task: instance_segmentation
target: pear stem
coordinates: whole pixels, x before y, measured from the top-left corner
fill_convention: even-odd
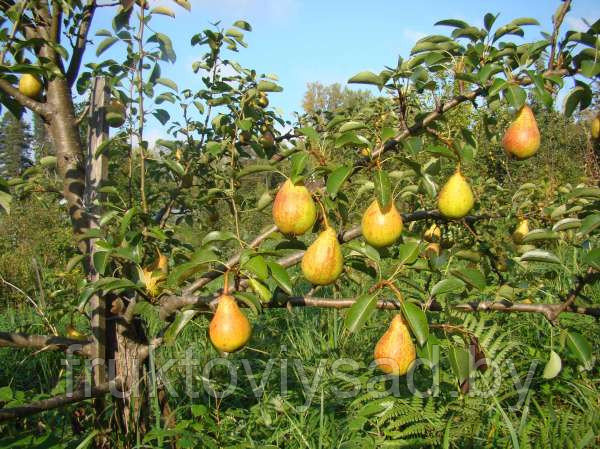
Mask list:
[[[228,281],[229,275],[229,270],[227,270],[224,274],[224,281],[223,290],[223,294],[226,295],[229,293],[229,285]]]
[[[325,209],[322,203],[319,198],[316,198],[317,202],[319,205],[321,209],[326,229],[330,227]]]

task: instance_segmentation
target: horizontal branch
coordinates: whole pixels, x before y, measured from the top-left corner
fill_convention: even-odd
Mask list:
[[[23,106],[27,108],[48,120],[51,115],[51,109],[48,104],[39,102],[21,93],[21,92],[5,79],[0,79],[0,89],[13,98]]]
[[[202,287],[211,281],[219,277],[226,271],[232,268],[238,264],[241,258],[242,252],[238,252],[218,268],[217,268],[206,273],[200,278],[196,280],[184,290],[184,295],[190,294]],[[261,243],[278,230],[277,226],[273,225],[257,236],[250,244],[248,248],[257,248]]]
[[[240,262],[241,253],[237,253],[219,268],[208,272],[188,286],[183,292],[182,296],[172,295],[163,297],[161,303],[160,315],[162,319],[166,319],[177,310],[189,306],[195,306],[207,304],[207,297],[198,297],[194,295],[195,291],[222,275],[228,269],[230,269]],[[411,213],[402,214],[404,223],[429,219],[449,221],[436,210],[428,211],[424,210]],[[304,250],[299,250],[277,260],[277,262],[285,268],[295,265],[301,261],[304,254]],[[339,242],[344,243],[362,236],[361,226],[357,225],[338,235]],[[277,231],[277,226],[272,226],[256,238],[249,246],[256,247],[269,236]],[[479,220],[488,218],[488,216],[482,215],[480,216],[468,216],[462,219],[471,224]],[[208,303],[218,296],[213,295],[209,297]],[[240,287],[245,288],[246,282],[242,280]]]
[[[6,408],[0,409],[0,422],[6,421],[58,408],[67,405],[83,401],[95,397],[102,396],[110,392],[116,392],[120,390],[120,378],[115,380],[92,387],[88,385],[84,386],[77,390],[66,394],[55,396],[51,398],[30,403],[22,406],[11,408]]]
[[[67,338],[58,336],[30,335],[22,333],[12,333],[0,332],[0,347],[28,348],[30,349],[71,351],[74,354],[80,355],[88,357],[91,355],[91,342],[86,340],[80,340]]]

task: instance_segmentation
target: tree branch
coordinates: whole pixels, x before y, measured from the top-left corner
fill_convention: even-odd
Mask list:
[[[85,340],[80,340],[57,336],[32,335],[21,333],[12,333],[0,332],[0,347],[28,348],[32,349],[49,350],[56,350],[67,351],[72,350],[73,354],[81,355],[87,357],[91,356],[91,341]]]
[[[52,111],[48,104],[39,102],[20,93],[18,89],[16,88],[6,80],[0,78],[0,90],[11,96],[23,106],[27,108],[36,113],[45,119],[49,121],[52,114]]]
[[[114,380],[94,387],[87,385],[79,389],[67,394],[55,396],[48,399],[34,402],[18,407],[0,409],[0,422],[27,416],[57,408],[67,405],[79,402],[95,397],[102,396],[110,392],[119,391],[121,387],[121,380],[118,378]]]
[[[84,8],[81,21],[77,35],[77,39],[66,75],[69,86],[73,86],[79,72],[84,53],[87,45],[87,38],[96,7],[96,0],[89,0],[87,4]]]
[[[162,319],[166,319],[177,310],[187,306],[192,306],[208,304],[218,296],[200,297],[196,297],[193,293],[197,290],[223,274],[227,270],[238,264],[241,256],[241,251],[229,259],[221,269],[215,269],[205,274],[185,289],[181,296],[174,295],[163,297],[160,309],[160,315]],[[428,211],[425,210],[401,215],[405,223],[428,219],[432,219],[448,221],[436,210]],[[285,268],[287,268],[300,262],[304,254],[304,250],[300,250],[279,259],[276,262]],[[362,236],[361,226],[357,225],[338,235],[338,239],[342,244]],[[276,226],[272,226],[260,235],[251,243],[251,247],[256,247],[271,234],[277,230]],[[483,219],[490,218],[486,215],[479,216],[468,216],[463,219],[470,224]],[[244,279],[239,286],[241,290],[246,287],[247,282]]]

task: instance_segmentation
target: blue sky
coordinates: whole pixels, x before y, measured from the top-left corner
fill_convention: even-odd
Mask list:
[[[191,71],[191,64],[201,56],[202,49],[189,44],[192,35],[210,26],[210,22],[219,21],[225,28],[238,19],[248,20],[254,28],[245,38],[250,47],[231,57],[247,67],[254,68],[260,73],[275,73],[285,91],[270,95],[271,106],[278,108],[288,118],[301,109],[302,98],[307,82],[342,83],[361,70],[379,71],[386,65],[394,65],[399,55],[407,57],[415,41],[428,34],[449,32],[448,27],[433,27],[436,21],[447,18],[458,18],[480,27],[485,12],[500,13],[497,23],[505,23],[517,17],[534,17],[540,21],[542,27],[528,27],[528,36],[538,38],[540,30],[551,32],[551,18],[560,0],[505,0],[501,1],[435,0],[394,1],[322,0],[192,0],[192,13],[188,12],[168,0],[150,0],[150,5],[159,4],[172,5],[176,19],[164,16],[153,19],[153,28],[171,35],[177,55],[177,63],[163,67],[163,74],[173,79],[180,87],[201,88],[201,79]],[[563,28],[580,29],[584,27],[582,17],[592,22],[600,17],[600,3],[596,0],[574,0],[572,9]],[[102,10],[94,28],[110,28],[109,11]],[[150,141],[164,134],[156,121],[150,124]],[[86,55],[91,59],[96,58],[93,49]],[[93,37],[94,43],[99,43],[102,38]]]

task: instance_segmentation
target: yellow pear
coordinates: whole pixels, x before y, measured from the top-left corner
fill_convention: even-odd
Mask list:
[[[535,117],[532,110],[528,105],[524,105],[519,111],[515,119],[508,128],[505,133],[502,141],[502,145],[505,151],[519,159],[525,159],[532,156],[538,151],[540,144],[540,134]]]
[[[301,184],[294,185],[290,179],[287,179],[278,192],[274,200],[272,212],[274,221],[280,231],[286,234],[299,235],[303,234],[312,227],[316,219],[316,207],[311,195],[307,188]]]
[[[591,134],[593,139],[600,139],[600,114],[599,114],[592,120],[591,125]]]
[[[520,221],[520,222],[515,230],[512,235],[513,241],[517,244],[521,244],[525,235],[530,232],[529,231],[529,226],[527,218]]]
[[[43,86],[40,80],[37,76],[30,74],[23,74],[19,81],[19,92],[28,97],[32,98],[36,98],[42,93]]]
[[[385,211],[381,209],[377,200],[374,200],[364,213],[361,222],[362,235],[369,244],[376,247],[384,247],[393,244],[399,237],[403,228],[403,224],[402,217],[391,200]]]
[[[302,259],[301,266],[302,271],[306,279],[312,283],[318,285],[326,285],[334,282],[339,276],[343,269],[343,257],[340,245],[335,232],[331,227],[327,227],[307,249]]]
[[[438,242],[440,241],[441,237],[441,231],[440,227],[436,224],[434,223],[426,230],[423,236],[424,240],[431,243]]]
[[[224,294],[220,296],[217,308],[213,318],[210,323],[209,328],[209,336],[212,343],[219,351],[228,353],[237,351],[245,345],[250,339],[252,332],[251,326],[247,318],[238,306],[234,297],[230,295]]]
[[[114,99],[105,107],[106,113],[105,115],[108,126],[117,128],[122,126],[125,122],[126,115],[126,109],[124,104],[119,100]]]
[[[441,190],[438,197],[438,207],[439,211],[445,218],[458,219],[467,215],[474,205],[474,197],[470,185],[458,168],[455,173],[451,176]]]
[[[416,351],[407,326],[404,321],[401,314],[397,314],[393,319],[388,329],[375,346],[374,353],[374,359],[380,370],[387,374],[402,375],[406,374],[410,366],[414,361],[416,357]]]

